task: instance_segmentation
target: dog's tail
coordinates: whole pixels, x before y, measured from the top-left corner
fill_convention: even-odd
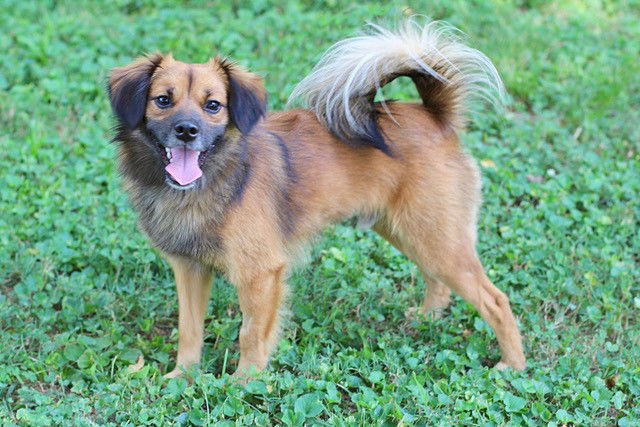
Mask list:
[[[502,82],[492,62],[481,52],[465,45],[460,40],[455,29],[445,24],[433,21],[421,26],[415,19],[408,19],[393,30],[374,24],[369,24],[367,34],[343,40],[332,46],[323,56],[312,72],[297,85],[289,99],[301,97],[324,125],[342,140],[355,144],[368,144],[389,153],[389,149],[377,125],[377,116],[388,108],[385,103],[374,105],[374,97],[380,88],[400,76],[409,76],[416,86],[424,106],[441,125],[457,129],[462,128],[468,100],[473,97],[484,98],[494,103],[502,98],[503,90]]]

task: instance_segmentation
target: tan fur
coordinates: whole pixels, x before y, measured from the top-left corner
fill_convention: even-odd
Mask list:
[[[217,178],[200,190],[181,193],[159,188],[155,194],[125,176],[125,181],[134,201],[147,197],[153,202],[153,213],[141,211],[141,220],[153,215],[155,227],[165,226],[178,239],[188,235],[220,244],[204,245],[191,253],[166,255],[175,273],[179,302],[179,336],[177,366],[167,377],[179,375],[182,369],[199,362],[203,338],[203,324],[213,268],[223,272],[237,288],[243,319],[240,335],[241,354],[237,374],[243,376],[252,368],[264,369],[277,340],[281,307],[286,295],[285,278],[297,252],[325,226],[358,214],[372,215],[377,220],[373,228],[417,264],[430,287],[420,310],[424,313],[447,307],[451,289],[470,302],[495,331],[502,353],[500,367],[525,368],[525,361],[519,332],[506,295],[494,286],[484,272],[475,249],[476,235],[476,218],[480,203],[480,175],[474,161],[463,151],[452,126],[442,126],[422,104],[386,103],[392,117],[380,115],[379,125],[392,151],[392,156],[372,147],[348,145],[333,136],[311,111],[299,110],[269,114],[245,137],[248,147],[246,161],[251,165],[251,174],[239,200],[230,203],[230,189],[224,186],[235,163],[231,154],[242,138],[230,124],[226,150],[220,153],[223,165],[216,169]],[[228,86],[220,58],[206,64],[188,65],[166,57],[151,81],[151,95],[173,88],[177,101],[176,108],[200,105],[205,88],[226,103]],[[258,76],[237,68],[237,76],[264,97],[264,89]],[[166,111],[159,111],[150,101],[145,112],[148,117],[162,118]],[[227,114],[208,119],[229,123]],[[187,88],[187,73],[193,73],[191,89]],[[132,155],[123,148],[122,158]]]
[[[391,112],[399,124],[382,117],[381,126],[396,151],[396,157],[392,158],[373,148],[352,148],[332,138],[311,113],[300,111],[272,114],[263,126],[281,132],[290,143],[300,179],[291,194],[304,211],[300,212],[298,231],[291,239],[268,245],[270,250],[280,254],[283,246],[306,241],[327,224],[360,212],[381,212],[382,218],[373,228],[397,246],[415,262],[425,274],[427,282],[435,285],[426,295],[423,307],[424,312],[448,305],[449,289],[453,289],[475,306],[496,332],[503,354],[502,362],[517,369],[524,369],[524,358],[519,334],[506,296],[491,283],[482,270],[475,248],[475,223],[480,200],[480,178],[476,165],[461,148],[455,134],[442,131],[421,106],[412,104],[390,104]],[[247,249],[252,244],[244,240],[245,234],[236,235],[230,232],[224,241],[242,239],[243,257],[230,262],[227,267],[251,265],[255,260],[247,258]],[[254,196],[257,204],[265,198],[257,183],[247,190],[247,204]],[[233,214],[248,217],[253,208],[240,206]],[[256,240],[271,241],[271,237],[254,235]],[[269,175],[264,175],[264,185],[269,186]],[[265,249],[257,248],[256,257],[260,257]],[[232,231],[242,230],[233,226]]]
[[[175,60],[171,55],[166,55],[153,75],[153,83],[149,92],[149,98],[170,92],[176,107],[184,110],[197,111],[204,120],[211,121],[215,123],[225,123],[228,119],[228,112],[224,108],[217,115],[208,115],[199,108],[207,98],[214,98],[227,105],[227,90],[225,82],[219,78],[209,79],[212,73],[218,74],[222,72],[218,61],[214,59],[204,64],[186,64]],[[173,109],[161,109],[151,102],[146,111],[147,117],[157,120],[165,119],[174,113]]]
[[[187,367],[200,361],[204,329],[204,320],[210,295],[212,273],[211,269],[178,257],[166,256],[173,269],[175,277],[179,303],[179,338],[176,368],[164,377],[171,378],[181,375],[181,367]]]

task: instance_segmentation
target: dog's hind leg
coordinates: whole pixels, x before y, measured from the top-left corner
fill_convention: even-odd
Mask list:
[[[240,350],[240,360],[234,376],[244,378],[250,377],[252,368],[259,371],[266,367],[270,353],[278,338],[280,318],[280,308],[284,299],[286,289],[284,283],[285,266],[284,265],[246,277],[248,278],[237,284],[239,301],[243,318],[239,336]]]
[[[172,378],[182,375],[183,369],[200,362],[203,341],[204,325],[204,320],[209,299],[213,272],[210,269],[178,257],[166,257],[174,270],[179,304],[178,350],[176,368],[165,376],[165,378]]]
[[[412,316],[417,313],[426,316],[430,316],[435,319],[442,317],[444,310],[449,306],[451,290],[439,280],[431,276],[421,268],[421,273],[426,284],[426,289],[422,304],[417,307],[412,307],[407,310],[407,315]],[[375,231],[411,259],[414,263],[418,264],[419,259],[413,253],[413,251],[397,238],[387,225],[384,220],[380,220],[372,227]]]
[[[485,274],[475,248],[476,213],[480,203],[480,179],[477,168],[464,153],[447,153],[446,157],[434,163],[401,188],[394,202],[387,207],[386,227],[405,254],[415,261],[419,268],[429,276],[457,293],[473,305],[494,330],[502,353],[502,358],[496,367],[501,368],[510,367],[519,370],[525,369],[525,360],[519,331],[507,296],[494,285]],[[428,304],[438,301],[438,296],[431,301],[427,295]]]
[[[433,255],[433,250],[438,248],[431,241],[428,249],[424,251],[426,255],[421,261],[432,274],[474,306],[495,332],[502,354],[501,362],[496,367],[504,368],[509,366],[517,370],[525,369],[525,359],[522,347],[520,334],[507,296],[494,285],[486,275],[473,246],[470,242],[463,244],[453,253],[449,253],[448,260]]]
[[[449,306],[451,290],[439,280],[429,276],[426,272],[422,272],[424,278],[427,285],[427,289],[421,306],[415,309],[416,312],[423,315],[430,315],[434,318],[441,318],[445,309]]]

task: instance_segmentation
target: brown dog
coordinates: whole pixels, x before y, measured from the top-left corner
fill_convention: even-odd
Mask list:
[[[418,265],[429,287],[420,311],[426,312],[448,306],[451,288],[472,304],[495,331],[503,355],[498,367],[526,367],[519,332],[506,295],[486,277],[475,249],[477,212],[480,205],[480,175],[474,161],[462,150],[456,133],[462,128],[465,99],[502,88],[492,63],[481,53],[462,44],[438,23],[420,26],[411,21],[393,32],[375,25],[369,34],[341,41],[328,51],[313,72],[298,85],[294,95],[305,97],[311,109],[265,114],[266,94],[260,77],[218,56],[203,64],[187,64],[174,60],[171,55],[153,54],[110,72],[109,95],[118,122],[119,166],[142,227],[156,247],[165,254],[175,273],[179,303],[179,342],[176,368],[166,376],[173,377],[200,360],[204,320],[214,270],[223,272],[237,288],[243,320],[239,338],[241,354],[237,374],[244,375],[250,367],[264,369],[279,332],[279,311],[286,294],[285,279],[289,265],[306,242],[328,224],[357,215]],[[410,76],[422,99],[422,104],[373,102],[378,88],[399,76]]]

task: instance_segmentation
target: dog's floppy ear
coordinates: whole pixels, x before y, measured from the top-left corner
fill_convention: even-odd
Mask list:
[[[254,126],[264,115],[266,111],[266,90],[261,77],[232,62],[225,59],[215,58],[227,75],[228,79],[228,106],[231,119],[237,128],[244,134],[249,133]]]
[[[112,108],[116,116],[121,123],[132,129],[136,128],[143,119],[149,90],[153,73],[163,60],[163,55],[159,53],[154,53],[138,59],[128,66],[113,69],[109,75],[108,91]]]

